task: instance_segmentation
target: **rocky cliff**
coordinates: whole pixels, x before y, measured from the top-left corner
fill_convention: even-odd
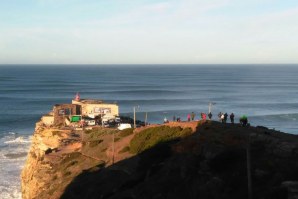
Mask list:
[[[270,199],[296,198],[298,190],[298,136],[274,131],[263,127],[241,127],[237,125],[223,124],[215,122],[199,123],[169,123],[170,127],[160,126],[146,128],[132,132],[128,130],[121,132],[109,129],[97,129],[81,131],[75,131],[68,129],[48,129],[38,122],[26,165],[22,173],[22,191],[24,199],[39,198],[147,198],[212,198],[234,199],[247,198],[251,194],[251,198]]]

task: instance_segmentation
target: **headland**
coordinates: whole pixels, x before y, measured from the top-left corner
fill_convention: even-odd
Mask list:
[[[213,121],[172,122],[122,130],[115,128],[108,128],[101,125],[92,125],[86,126],[80,122],[83,116],[79,113],[84,113],[92,119],[96,106],[88,109],[90,101],[84,101],[88,104],[55,105],[51,114],[37,122],[26,164],[22,172],[22,195],[24,199],[50,198],[54,199],[63,198],[150,198],[209,198],[255,198],[272,199],[293,198],[298,197],[298,136],[275,131],[261,126],[255,127],[249,126],[243,127],[238,124],[223,124]],[[117,117],[117,105],[112,105],[106,114]],[[102,109],[98,109],[97,114],[104,114],[105,105]],[[96,101],[96,105],[104,103]]]

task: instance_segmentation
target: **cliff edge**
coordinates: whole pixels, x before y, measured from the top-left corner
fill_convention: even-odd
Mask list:
[[[262,127],[241,127],[237,125],[223,124],[216,122],[202,122],[178,123],[174,122],[166,125],[161,125],[132,130],[117,131],[112,129],[96,128],[91,130],[77,131],[69,129],[45,128],[41,123],[37,123],[31,147],[26,164],[22,173],[22,191],[24,199],[39,198],[110,198],[146,198],[200,198],[207,199],[218,198],[229,199],[247,198],[251,194],[252,198],[273,199],[293,198],[298,197],[298,136],[279,132]]]

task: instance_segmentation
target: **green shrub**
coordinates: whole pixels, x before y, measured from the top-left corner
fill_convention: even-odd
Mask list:
[[[119,134],[120,137],[125,137],[130,135],[133,134],[134,129],[133,128],[130,128],[122,130]]]
[[[192,130],[189,126],[188,128],[184,128],[180,133],[181,138],[182,137],[185,137],[191,135],[193,131]]]
[[[190,128],[183,129],[180,127],[175,127],[161,126],[159,127],[149,128],[139,133],[134,136],[130,143],[130,152],[135,154],[143,151],[150,148],[159,143],[164,142],[188,135],[192,132]]]
[[[128,146],[126,146],[120,150],[119,153],[119,154],[124,153],[130,151],[130,147]]]
[[[70,162],[67,166],[66,168],[67,168],[74,165],[78,163],[79,162],[75,160],[75,161]]]
[[[52,180],[54,180],[58,179],[57,175],[54,175],[52,178]]]
[[[96,129],[89,130],[85,130],[84,133],[89,135],[90,137],[91,138],[98,137],[108,134],[115,133],[118,131],[114,129],[108,129],[94,128]]]
[[[36,159],[37,157],[38,156],[34,153],[36,152],[31,151],[30,154],[32,158]]]
[[[85,134],[89,134],[93,132],[92,130],[85,130],[84,132]]]
[[[104,140],[94,140],[89,142],[89,147],[91,147],[91,148],[96,146],[102,142]]]
[[[71,153],[64,155],[64,158],[61,162],[61,164],[64,164],[71,161],[76,159],[80,157],[82,155],[78,152],[75,152]]]
[[[72,174],[70,173],[72,172],[68,171],[64,173],[64,176],[68,176]]]
[[[61,137],[61,131],[52,131],[52,135],[54,136],[57,135],[57,136]]]

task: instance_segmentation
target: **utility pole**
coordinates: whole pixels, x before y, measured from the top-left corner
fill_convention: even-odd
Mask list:
[[[112,139],[113,139],[112,146],[112,164],[114,164],[114,156],[115,152],[114,154],[115,150],[114,144],[115,142],[115,135],[113,131],[112,136],[113,134]]]
[[[248,199],[252,199],[253,198],[252,187],[251,171],[251,160],[250,145],[250,134],[248,134],[247,143],[246,151],[247,159],[247,171],[248,187]]]
[[[134,117],[134,128],[136,128],[136,108],[140,109],[139,108],[139,106],[135,106],[133,107]]]
[[[207,113],[211,113],[212,109],[212,105],[215,105],[217,103],[212,103],[210,100],[209,105],[209,111],[208,109],[209,112]]]
[[[134,128],[136,128],[136,112],[135,114],[136,110],[135,112],[136,107],[134,105],[133,109],[134,113]]]

